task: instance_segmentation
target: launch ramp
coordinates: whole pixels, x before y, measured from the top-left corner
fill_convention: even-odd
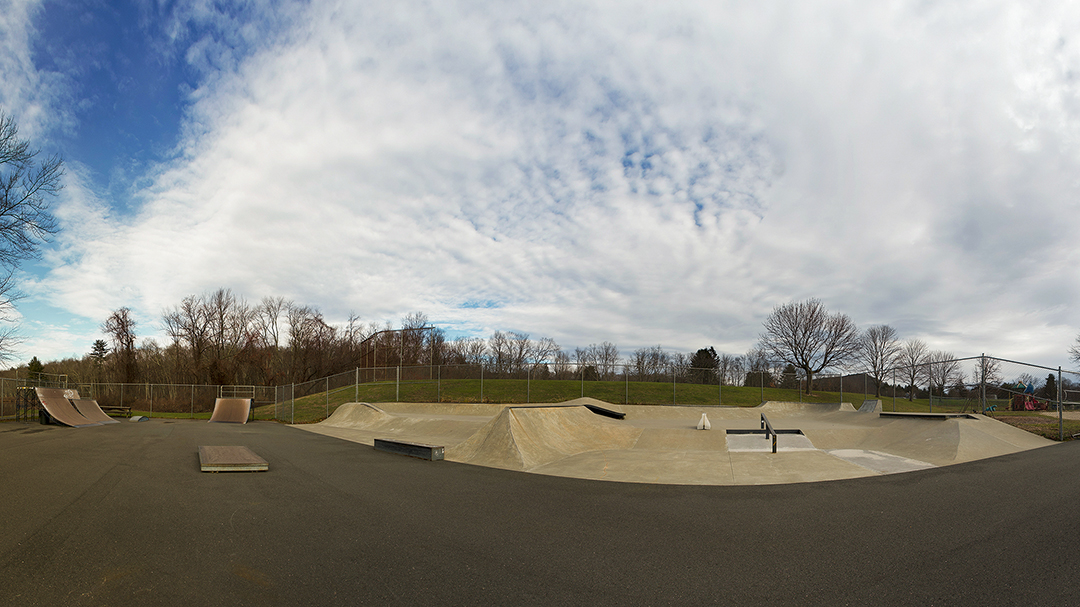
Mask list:
[[[214,410],[209,422],[239,423],[243,424],[247,422],[250,413],[251,399],[241,398],[216,398]]]
[[[101,423],[89,420],[77,411],[69,400],[69,396],[79,397],[77,391],[51,388],[34,388],[39,400],[50,417],[61,424],[77,428],[81,427],[102,425]]]

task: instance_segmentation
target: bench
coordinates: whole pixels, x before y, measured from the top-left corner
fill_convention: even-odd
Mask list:
[[[131,418],[131,407],[127,406],[109,406],[99,405],[103,412],[110,416],[122,416],[126,418]]]

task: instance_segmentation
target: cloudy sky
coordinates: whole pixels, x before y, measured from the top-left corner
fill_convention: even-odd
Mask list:
[[[774,305],[814,297],[863,326],[882,324],[959,356],[985,354],[1065,368],[1080,326],[1080,7],[1064,0],[1019,2],[690,1],[673,3],[610,1],[492,2],[444,1],[285,2],[0,0],[0,104],[38,148],[66,159],[66,188],[53,206],[63,230],[21,274],[22,355],[46,360],[87,354],[109,312],[124,305],[135,311],[141,337],[160,336],[160,312],[187,297],[226,287],[253,303],[272,295],[319,307],[333,322],[357,313],[364,321],[396,322],[420,310],[452,336],[508,330],[553,338],[567,349],[611,340],[625,353],[650,344],[685,351],[707,346],[738,355],[753,345]]]

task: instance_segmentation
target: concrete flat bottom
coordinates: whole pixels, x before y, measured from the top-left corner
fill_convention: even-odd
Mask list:
[[[1049,445],[1053,442],[981,415],[947,416],[884,416],[875,411],[856,411],[852,406],[770,402],[753,408],[620,405],[600,404],[625,414],[625,419],[617,420],[594,414],[586,406],[600,401],[580,399],[550,405],[446,405],[413,403],[343,404],[325,423],[295,426],[303,430],[369,445],[378,436],[442,445],[448,461],[562,477],[644,483],[696,485],[753,485],[833,480],[907,472],[998,456]],[[776,453],[771,453],[771,440],[757,433],[762,412],[777,429],[800,430],[802,434],[779,434]],[[695,429],[704,412],[712,424],[712,430]]]
[[[268,463],[245,446],[199,446],[198,450],[202,472],[245,472],[268,471]]]

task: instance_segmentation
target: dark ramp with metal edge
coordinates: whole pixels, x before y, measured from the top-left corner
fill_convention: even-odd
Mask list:
[[[89,420],[77,411],[68,400],[68,396],[78,396],[77,391],[51,388],[35,388],[39,400],[50,417],[54,420],[62,424],[73,427],[99,426],[101,423]]]
[[[209,422],[236,423],[247,423],[250,412],[251,399],[229,398],[218,398],[215,403],[215,407]]]
[[[89,421],[96,422],[103,424],[120,423],[119,421],[111,418],[100,407],[96,400],[75,398],[70,400],[75,409]]]

